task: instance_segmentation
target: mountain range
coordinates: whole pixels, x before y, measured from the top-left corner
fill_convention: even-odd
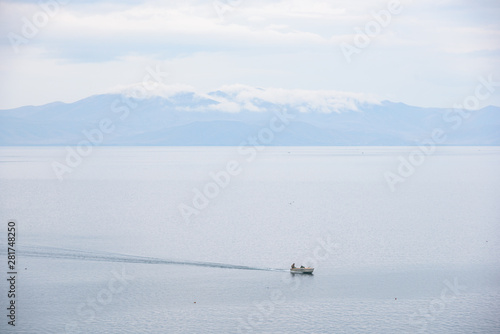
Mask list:
[[[152,92],[136,85],[116,92],[91,96],[72,103],[56,102],[39,106],[28,106],[0,111],[0,146],[79,145],[88,141],[101,145],[139,146],[143,145],[182,146],[236,146],[246,144],[284,146],[379,146],[418,145],[431,139],[436,130],[444,134],[439,145],[500,145],[500,107],[490,106],[479,110],[424,108],[386,101],[380,101],[373,97],[330,91],[320,91],[265,89],[238,85],[224,87],[213,92],[199,93],[188,87],[161,87]]]

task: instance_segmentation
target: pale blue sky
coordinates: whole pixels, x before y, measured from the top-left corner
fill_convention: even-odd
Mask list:
[[[387,11],[391,1],[367,0],[336,1],[318,0],[245,0],[103,1],[70,1],[44,0],[58,5],[50,7],[48,16],[36,1],[0,1],[0,78],[0,109],[59,101],[69,102],[141,81],[148,67],[160,66],[167,74],[165,84],[186,84],[204,92],[226,85],[242,84],[256,87],[313,90],[330,90],[359,93],[418,106],[452,107],[474,93],[479,77],[493,76],[494,81],[500,82],[500,1],[404,0],[390,17],[390,22],[384,26],[377,23],[372,13]],[[342,42],[353,46],[357,31],[366,27],[376,28],[368,46],[362,47],[347,60],[341,50]],[[41,20],[39,31],[30,36],[23,35],[23,27],[28,21],[33,23],[34,17]],[[500,85],[489,98],[481,101],[481,105],[500,105]],[[9,39],[19,38],[16,53]],[[226,10],[221,18],[213,3]]]

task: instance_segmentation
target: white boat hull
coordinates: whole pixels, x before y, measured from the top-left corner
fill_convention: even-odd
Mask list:
[[[290,272],[294,274],[312,274],[314,270],[314,268],[292,268],[294,269],[290,269]]]

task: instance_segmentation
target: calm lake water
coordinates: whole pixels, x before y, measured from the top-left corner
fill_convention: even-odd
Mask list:
[[[500,333],[500,147],[440,147],[431,155],[414,154],[417,148],[359,147],[262,148],[242,151],[234,147],[97,147],[85,157],[69,156],[65,147],[0,148],[0,216],[3,231],[0,240],[2,271],[0,333],[419,333]],[[16,327],[8,325],[7,224],[11,220],[16,220]],[[292,275],[287,271],[292,263],[315,266],[314,275]]]

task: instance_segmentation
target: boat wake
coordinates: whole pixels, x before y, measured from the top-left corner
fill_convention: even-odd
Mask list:
[[[119,262],[126,263],[158,264],[171,265],[183,265],[230,269],[250,270],[271,271],[286,271],[282,269],[278,269],[229,264],[211,262],[179,260],[172,260],[149,257],[137,256],[123,254],[104,252],[95,252],[40,246],[24,246],[19,248],[15,251],[19,257],[30,257],[53,258],[81,261]],[[6,247],[2,247],[0,254],[6,253],[5,251]]]

